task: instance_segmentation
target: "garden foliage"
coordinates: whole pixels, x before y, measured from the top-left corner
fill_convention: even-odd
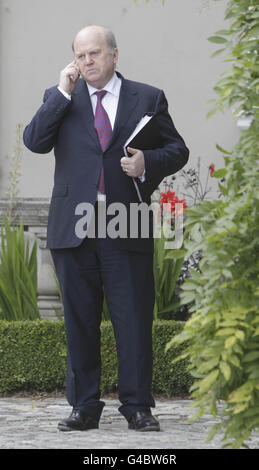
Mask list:
[[[0,319],[13,320],[31,320],[39,318],[39,312],[37,304],[37,246],[35,241],[31,250],[29,240],[25,240],[23,223],[21,222],[19,227],[12,228],[5,218],[1,231],[0,270]]]
[[[178,344],[183,341],[188,341],[188,347],[183,356],[190,361],[189,369],[196,380],[191,389],[195,407],[198,411],[195,418],[209,410],[214,417],[221,418],[212,430],[209,439],[217,432],[224,430],[224,446],[237,448],[248,445],[251,433],[259,429],[259,7],[258,0],[229,0],[227,4],[226,16],[230,28],[219,31],[209,39],[213,42],[220,44],[221,48],[218,52],[226,52],[226,62],[232,66],[218,82],[215,88],[218,98],[215,102],[216,110],[235,106],[234,116],[242,114],[249,117],[252,122],[248,129],[241,131],[240,140],[232,152],[226,151],[217,146],[224,154],[225,168],[214,172],[213,176],[225,181],[218,184],[223,197],[217,200],[205,201],[187,210],[187,227],[190,232],[191,241],[186,242],[187,255],[200,249],[202,256],[199,272],[191,270],[191,278],[187,279],[183,285],[182,299],[186,302],[194,302],[192,317],[186,323],[183,332],[171,341],[168,346]],[[219,400],[223,400],[223,407],[218,407]]]
[[[59,389],[64,391],[66,372],[66,345],[65,326],[63,321],[18,321],[12,322],[0,321],[0,393],[12,392],[21,390],[38,391],[54,391]],[[172,360],[184,349],[185,345],[178,345],[165,353],[165,346],[171,337],[180,332],[183,327],[183,322],[167,321],[158,321],[153,324],[153,349],[154,365],[153,384],[152,389],[154,393],[164,393],[170,396],[187,396],[192,379],[186,369],[187,364],[184,360],[176,364],[172,364]],[[103,321],[101,325],[101,349],[102,367],[101,388],[102,394],[118,391],[118,363],[116,349],[116,345],[113,328],[111,322]]]
[[[156,223],[160,226],[159,236],[155,236],[154,241],[154,260],[153,264],[154,270],[155,299],[154,312],[154,317],[156,320],[168,314],[172,317],[174,311],[178,309],[180,305],[175,292],[182,270],[184,262],[184,251],[181,249],[167,249],[166,242],[175,240],[175,218],[177,210],[177,204],[182,203],[182,213],[187,207],[185,199],[179,200],[174,191],[168,190],[165,192],[160,192],[160,197],[159,201],[160,207],[160,211],[158,211]],[[166,224],[169,224],[169,229],[170,235],[166,233]],[[165,217],[164,211],[167,211],[167,216]]]

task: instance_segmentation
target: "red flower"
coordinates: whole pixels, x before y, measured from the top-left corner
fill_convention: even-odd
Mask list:
[[[215,172],[215,165],[212,163],[209,167],[210,176],[212,177],[214,172]]]
[[[173,215],[174,214],[176,213],[175,206],[175,204],[180,203],[184,206],[182,208],[183,210],[187,208],[187,205],[185,199],[179,200],[174,191],[171,191],[169,190],[165,193],[161,192],[160,204],[162,207],[162,204],[170,204],[170,211]],[[178,215],[179,215],[179,211],[178,209],[177,214]]]
[[[183,204],[183,209],[186,209],[187,208],[187,204],[185,199],[183,199],[178,202]]]

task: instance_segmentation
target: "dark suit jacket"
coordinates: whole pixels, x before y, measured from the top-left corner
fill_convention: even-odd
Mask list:
[[[47,236],[47,246],[51,249],[75,247],[83,241],[75,235],[75,224],[81,216],[75,215],[75,207],[83,201],[95,205],[97,194],[97,186],[101,166],[104,165],[106,199],[107,203],[120,202],[128,207],[131,202],[139,202],[136,190],[132,180],[121,169],[120,160],[123,155],[123,146],[142,117],[147,113],[155,113],[162,142],[160,140],[159,148],[144,151],[146,178],[145,183],[138,183],[143,201],[150,205],[150,196],[165,176],[175,173],[185,165],[188,159],[189,152],[182,138],[177,131],[168,112],[168,105],[163,91],[148,85],[127,80],[118,73],[122,81],[119,103],[113,133],[107,148],[102,152],[94,125],[94,116],[87,86],[83,80],[79,79],[73,92],[71,102],[65,98],[56,86],[46,90],[43,104],[24,131],[24,143],[33,152],[42,154],[50,152],[54,146],[55,161],[56,160],[53,191],[50,205]],[[153,240],[138,237],[134,239],[122,238],[118,240],[121,248],[145,251],[153,251]]]

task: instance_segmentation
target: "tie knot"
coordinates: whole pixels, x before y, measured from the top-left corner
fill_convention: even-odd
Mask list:
[[[99,91],[95,92],[95,93],[97,96],[98,101],[102,101],[103,98],[107,92],[106,90],[103,90]]]

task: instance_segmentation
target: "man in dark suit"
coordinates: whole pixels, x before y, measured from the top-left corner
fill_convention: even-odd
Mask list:
[[[115,69],[118,57],[118,50],[113,33],[104,27],[89,26],[79,31],[73,42],[74,60],[61,72],[59,85],[46,90],[43,104],[24,131],[24,143],[32,152],[47,153],[54,149],[56,166],[55,167],[54,184],[49,213],[47,244],[51,251],[62,292],[67,338],[67,399],[73,408],[70,416],[59,423],[58,428],[63,431],[98,428],[104,403],[100,398],[101,361],[100,356],[100,326],[104,292],[106,297],[117,345],[118,363],[118,386],[121,405],[119,410],[127,420],[129,428],[141,431],[160,430],[159,421],[152,416],[150,409],[155,403],[151,393],[152,371],[152,330],[154,295],[153,264],[153,239],[139,236],[111,238],[97,232],[102,219],[102,204],[122,203],[128,212],[132,203],[137,204],[140,200],[149,205],[151,195],[165,176],[175,173],[187,163],[189,152],[182,138],[177,131],[168,112],[167,102],[163,91],[154,87],[124,79]],[[148,114],[155,116],[159,136],[153,148],[143,149],[128,148],[129,156],[122,156],[124,145],[142,117]],[[82,237],[78,236],[77,225],[83,214],[80,210],[80,204],[85,202],[91,205],[96,222],[97,236],[89,237],[89,222]]]

